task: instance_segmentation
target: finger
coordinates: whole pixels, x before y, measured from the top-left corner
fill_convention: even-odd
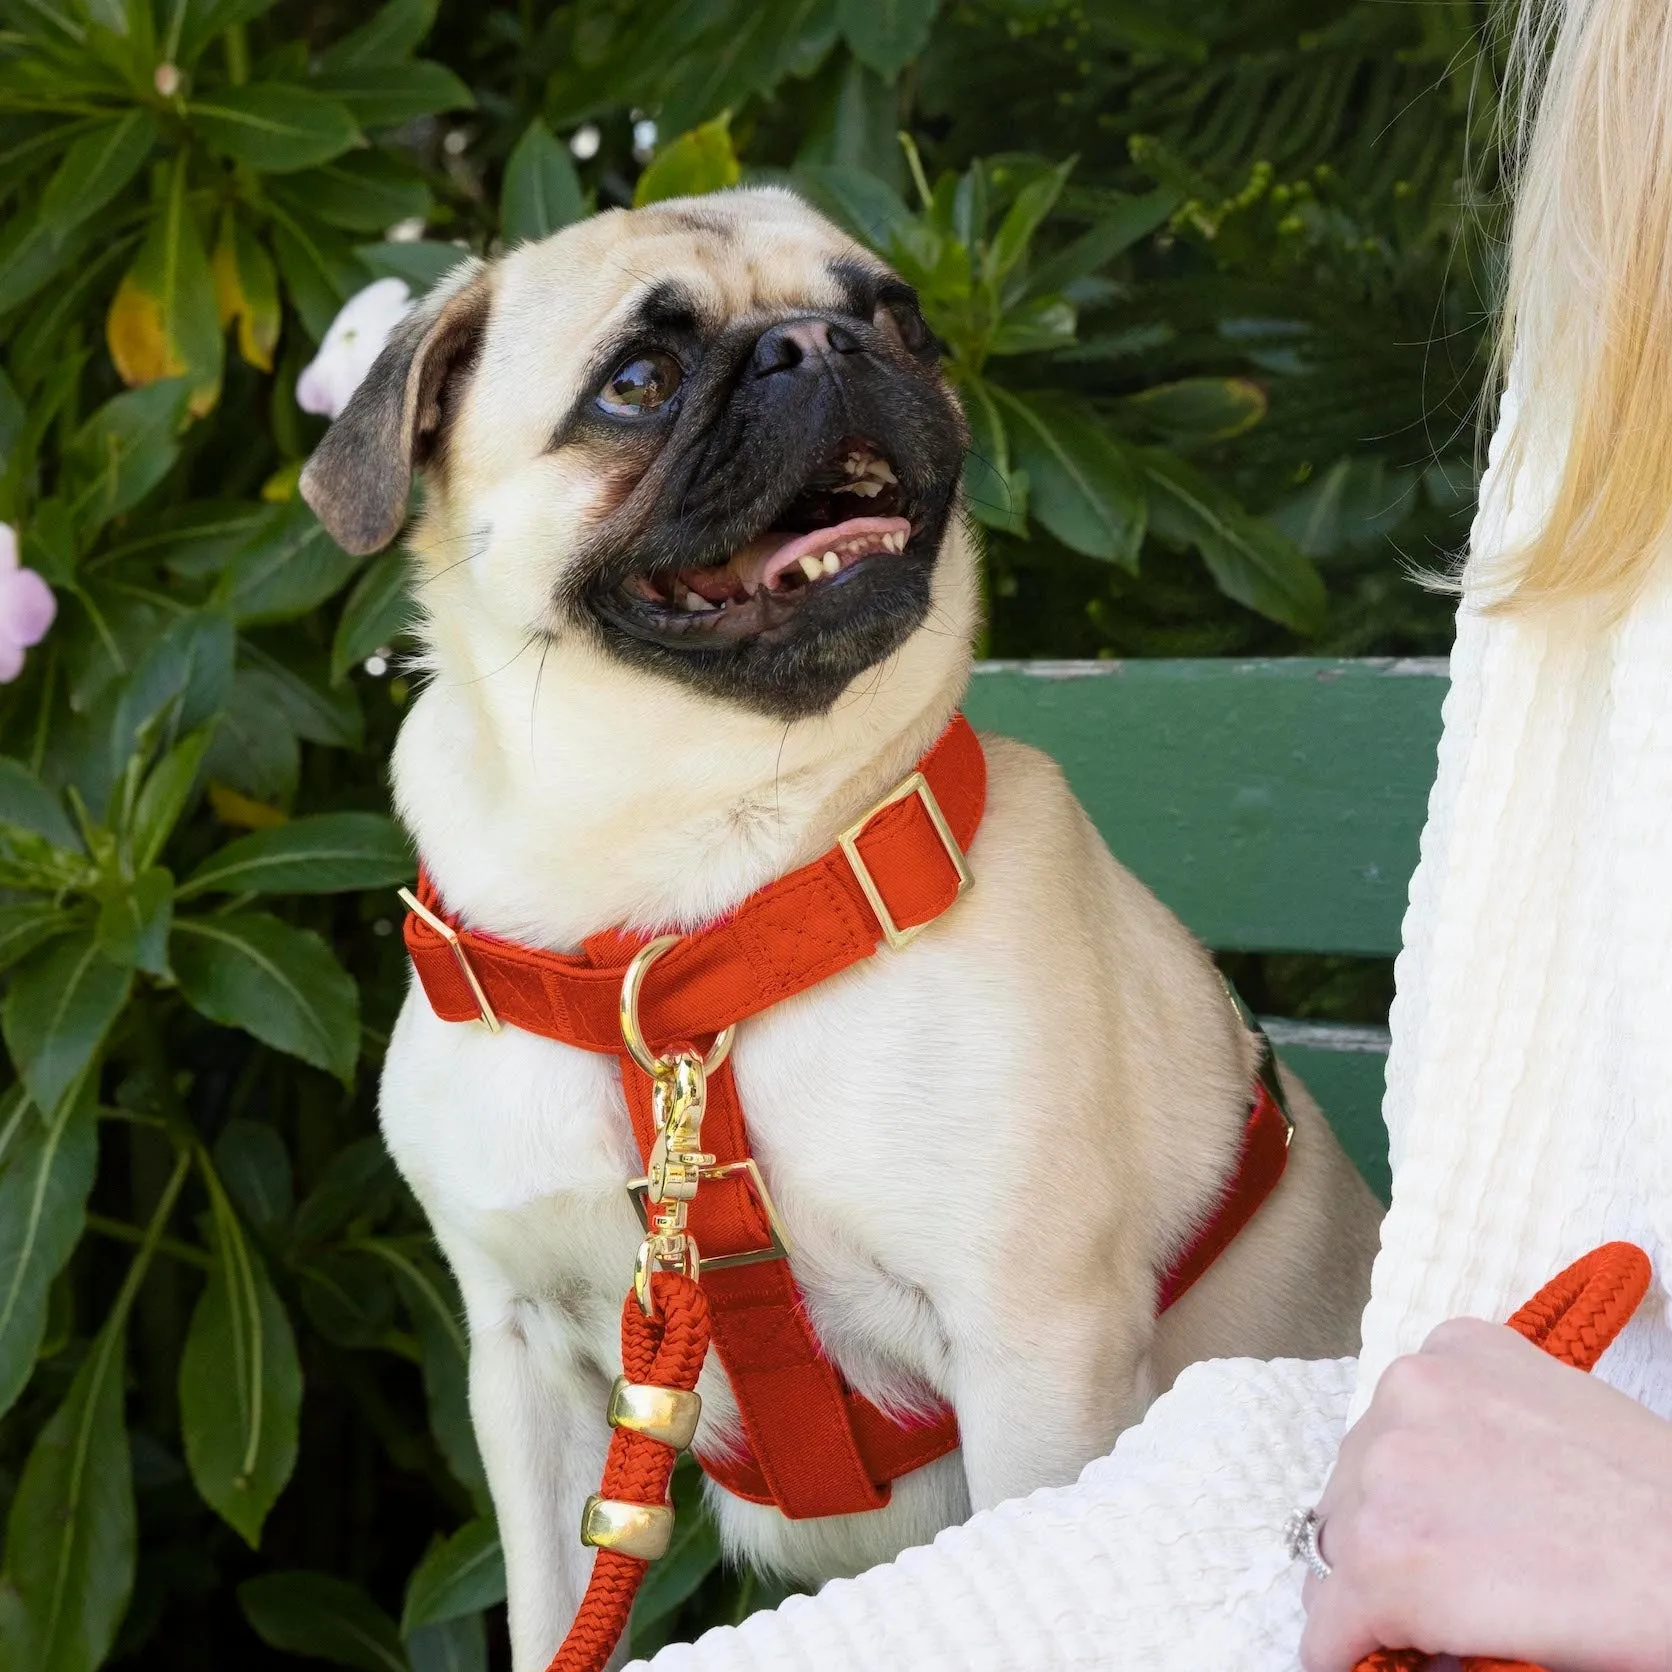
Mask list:
[[[1350,1581],[1337,1572],[1327,1580],[1308,1579],[1312,1595],[1300,1648],[1300,1660],[1305,1672],[1351,1672],[1365,1656],[1383,1646],[1367,1623],[1367,1617]]]

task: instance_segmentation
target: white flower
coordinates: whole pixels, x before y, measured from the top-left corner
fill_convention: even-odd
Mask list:
[[[366,376],[392,331],[413,305],[412,293],[404,280],[387,276],[362,289],[344,305],[330,326],[317,354],[297,379],[296,401],[303,410],[335,420]]]
[[[56,599],[41,575],[19,566],[17,533],[11,526],[0,522],[0,684],[12,681],[22,672],[25,650],[39,643],[56,615]]]

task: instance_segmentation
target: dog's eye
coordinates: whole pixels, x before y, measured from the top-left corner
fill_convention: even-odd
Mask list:
[[[598,403],[606,412],[621,416],[636,416],[659,409],[670,400],[682,382],[683,372],[677,361],[667,353],[649,352],[631,357],[613,372],[598,395]]]

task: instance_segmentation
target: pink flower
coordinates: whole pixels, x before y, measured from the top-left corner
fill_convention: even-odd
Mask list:
[[[301,373],[296,386],[296,403],[305,411],[335,420],[369,371],[393,329],[412,307],[412,294],[408,286],[398,278],[385,277],[362,289],[344,305],[326,332],[317,355]]]
[[[39,644],[56,616],[56,600],[49,586],[38,573],[19,566],[17,533],[11,526],[0,523],[0,684],[16,679],[23,669],[26,648]]]

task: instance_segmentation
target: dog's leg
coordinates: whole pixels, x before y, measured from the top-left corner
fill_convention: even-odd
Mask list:
[[[479,1322],[471,1308],[470,1401],[473,1421],[493,1497],[506,1563],[514,1672],[542,1672],[568,1629],[581,1599],[594,1557],[579,1542],[580,1513],[587,1494],[598,1489],[609,1433],[604,1417],[608,1389],[603,1380],[579,1361],[549,1313],[528,1302],[515,1302]]]
[[[1029,1310],[1010,1308],[989,1314],[978,1329],[954,1338],[955,1372],[954,1401],[972,1510],[978,1511],[1041,1487],[1071,1484],[1089,1461],[1107,1452],[1123,1429],[1141,1418],[1149,1399],[1147,1319],[1140,1314],[1123,1330],[1121,1305],[1111,1296],[1074,1305],[1035,1295]]]

